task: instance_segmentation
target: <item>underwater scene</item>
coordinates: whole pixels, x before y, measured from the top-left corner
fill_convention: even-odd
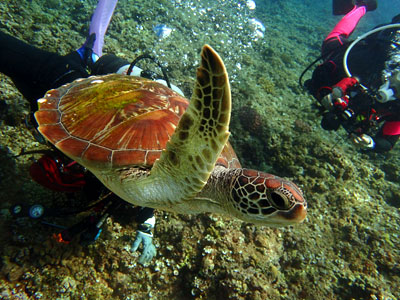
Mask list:
[[[229,144],[220,155],[238,158],[242,167],[276,175],[273,179],[264,173],[244,170],[247,185],[232,197],[247,199],[216,204],[200,197],[154,204],[154,219],[151,212],[142,222],[136,215],[144,210],[122,201],[100,184],[85,190],[84,185],[95,178],[84,168],[59,156],[52,156],[57,150],[38,133],[29,117],[31,109],[23,91],[37,83],[17,81],[10,75],[16,67],[6,66],[7,56],[19,55],[18,49],[5,51],[6,44],[0,44],[0,167],[0,299],[156,299],[337,300],[400,300],[400,144],[396,143],[390,151],[373,151],[379,144],[368,136],[356,136],[363,120],[328,131],[322,120],[330,112],[340,111],[335,120],[344,120],[343,115],[354,112],[341,94],[326,105],[326,95],[317,100],[300,84],[309,83],[315,69],[327,56],[320,59],[322,42],[349,10],[333,15],[332,0],[157,0],[61,0],[2,0],[0,4],[0,31],[34,47],[63,56],[76,55],[88,36],[92,16],[96,9],[108,10],[110,21],[103,43],[92,49],[97,56],[112,54],[129,64],[143,54],[154,57],[136,62],[139,68],[160,74],[191,101],[190,109],[194,110],[199,100],[207,101],[205,80],[197,69],[201,63],[206,75],[212,73],[219,78],[224,77],[223,63],[230,82],[231,104],[221,105],[223,120],[229,123]],[[391,142],[400,119],[394,118],[399,92],[387,82],[391,80],[399,86],[400,50],[400,29],[394,21],[391,35],[394,66],[386,81],[375,90],[366,87],[361,93],[381,102],[394,101],[384,115],[391,114]],[[197,193],[200,175],[207,179],[225,142],[210,135],[203,139],[212,148],[221,143],[208,172],[192,170],[186,177],[186,166],[173,169],[162,181],[157,174],[167,156],[174,162],[172,142],[148,178],[156,178],[157,186],[173,179]],[[400,0],[378,0],[378,7],[367,6],[349,40],[354,40],[382,24],[389,24],[400,11]],[[118,184],[129,171],[126,167],[112,174],[97,150],[86,168],[101,171]],[[97,111],[83,108],[72,117],[72,123],[83,117],[94,115],[86,124],[98,124],[107,114],[101,114]],[[220,175],[212,175],[204,193],[220,195],[228,189],[233,175],[227,175],[224,184],[208,189]],[[350,52],[347,58],[349,66],[371,67],[375,53],[360,61]],[[93,97],[112,98],[107,91],[119,87],[118,79],[102,90],[94,88]],[[351,77],[361,82],[351,85],[350,90],[382,75],[374,69],[366,78]],[[34,78],[36,71],[28,66],[37,62],[27,59],[20,78]],[[148,165],[135,163],[136,169],[131,181],[149,174]],[[224,99],[229,102],[229,84],[214,79],[210,85],[224,88]],[[253,201],[254,188],[266,193],[268,199]],[[373,111],[367,121],[379,127],[383,124]],[[185,144],[185,125],[182,121],[178,127],[181,144]],[[179,159],[190,169],[192,156],[180,155]],[[61,92],[46,95],[48,103],[59,100]],[[207,121],[211,128],[216,117],[199,116],[199,122]],[[75,97],[82,101],[90,87],[85,86]],[[60,105],[55,108],[60,119],[67,114]],[[95,63],[96,59],[80,52],[80,58]],[[266,177],[263,186],[257,185],[261,177],[250,179],[255,174]],[[168,193],[180,199],[180,186]],[[39,102],[39,110],[46,110],[46,98]],[[64,145],[71,153],[77,149],[77,145]],[[147,131],[135,138],[146,142]],[[49,129],[44,135],[50,140],[54,132]],[[353,47],[365,46],[366,37]],[[377,49],[386,41],[375,40]],[[71,182],[62,176],[76,175]],[[46,154],[48,165],[40,164]],[[145,110],[152,105],[144,99]],[[182,153],[198,151],[190,147]],[[222,168],[218,163],[212,174]],[[222,126],[214,126],[224,135]],[[85,132],[85,126],[79,126],[78,131]],[[204,213],[187,213],[199,209]],[[118,100],[107,105],[118,106]],[[189,134],[202,135],[189,129]],[[155,189],[143,193],[150,196]],[[328,95],[337,90],[330,88]]]

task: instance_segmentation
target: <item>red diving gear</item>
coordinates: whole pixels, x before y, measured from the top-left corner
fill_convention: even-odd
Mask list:
[[[77,192],[81,190],[86,183],[83,171],[72,167],[77,162],[73,162],[65,166],[59,161],[53,157],[46,154],[37,161],[32,164],[29,171],[32,179],[41,185],[51,190],[61,192]]]
[[[383,132],[382,131],[383,135],[393,136],[391,135],[400,135],[400,121],[386,121],[382,128]]]
[[[338,97],[338,98],[348,94],[348,92],[347,94],[348,89],[352,87],[358,83],[358,81],[356,78],[352,77],[346,77],[333,86],[333,92],[335,92]]]
[[[332,96],[334,99],[334,106],[339,107],[343,110],[347,108],[349,102],[348,91],[348,90],[354,86],[358,83],[358,79],[351,77],[347,77],[343,79],[332,87]]]

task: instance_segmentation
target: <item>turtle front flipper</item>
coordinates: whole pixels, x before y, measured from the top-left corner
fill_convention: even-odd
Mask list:
[[[229,135],[228,129],[231,111],[231,97],[228,76],[223,62],[217,53],[210,46],[204,45],[201,54],[201,63],[197,71],[197,80],[189,106],[181,118],[175,131],[158,161],[153,166],[149,179],[164,186],[163,198],[172,205],[183,200],[192,198],[201,190],[206,183],[214,167],[215,163],[228,139]]]

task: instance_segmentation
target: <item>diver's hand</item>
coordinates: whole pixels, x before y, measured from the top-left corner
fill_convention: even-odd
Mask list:
[[[333,110],[334,106],[333,100],[332,97],[332,93],[330,93],[328,94],[321,99],[321,103],[325,109],[329,111]]]
[[[357,135],[353,134],[352,133],[351,138],[355,146],[361,148],[365,148],[372,149],[375,147],[375,143],[373,139],[369,135],[365,134]]]
[[[138,229],[135,240],[132,245],[131,250],[133,252],[137,251],[137,250],[142,242],[143,244],[143,248],[142,253],[139,258],[138,262],[143,265],[149,263],[156,254],[156,249],[153,243],[153,235],[150,233],[145,233],[139,230]]]
[[[332,93],[328,94],[322,98],[321,103],[324,107],[326,110],[331,111],[336,107],[342,110],[346,109],[348,105],[348,101],[347,103],[343,98],[339,96],[340,94],[336,91],[339,89],[335,88],[334,88]]]

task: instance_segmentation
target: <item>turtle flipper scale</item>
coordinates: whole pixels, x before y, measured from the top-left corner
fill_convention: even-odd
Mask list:
[[[162,178],[162,183],[169,185],[173,191],[172,195],[176,198],[168,200],[172,202],[189,199],[197,194],[206,183],[214,167],[215,163],[228,139],[229,135],[228,129],[230,120],[231,104],[230,88],[227,73],[223,62],[217,53],[210,46],[204,45],[201,54],[201,63],[197,71],[197,80],[189,106],[179,122],[176,130],[167,145],[160,158],[153,166],[150,176],[158,181]]]

